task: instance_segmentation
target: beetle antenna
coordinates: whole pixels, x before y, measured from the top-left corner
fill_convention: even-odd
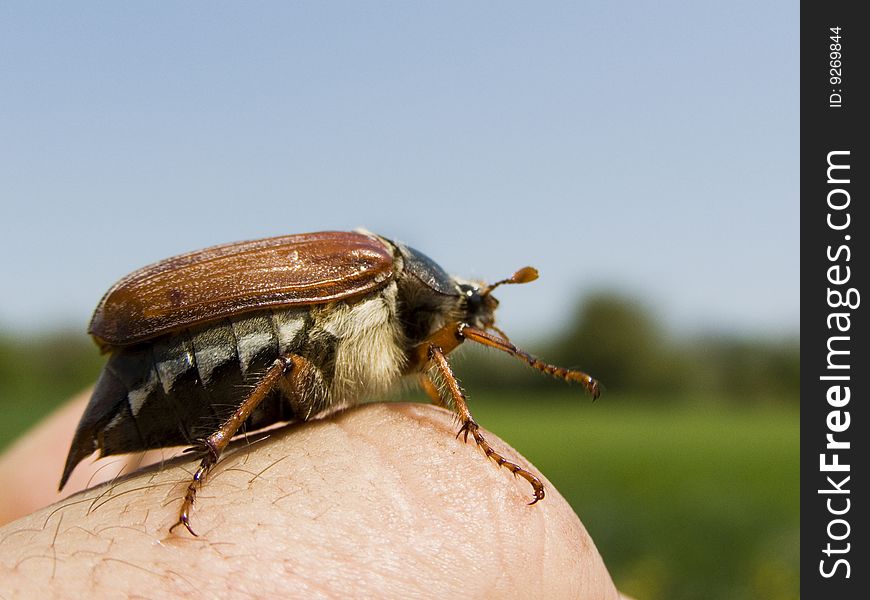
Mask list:
[[[539,276],[537,269],[530,266],[521,268],[510,277],[496,282],[488,286],[481,294],[481,296],[487,296],[497,287],[504,284],[522,284],[531,282],[537,279]]]

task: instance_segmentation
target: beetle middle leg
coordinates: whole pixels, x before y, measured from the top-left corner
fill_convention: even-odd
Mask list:
[[[233,413],[216,431],[200,442],[194,450],[203,450],[205,454],[187,489],[177,522],[170,528],[170,532],[180,525],[184,525],[192,535],[197,536],[190,523],[190,513],[194,503],[197,491],[207,473],[217,462],[221,454],[238,430],[256,408],[268,395],[293,369],[296,356],[279,357],[269,368],[262,379]]]
[[[474,441],[487,457],[494,460],[497,465],[505,468],[529,482],[533,489],[533,500],[528,504],[534,504],[545,497],[544,487],[540,479],[526,469],[517,464],[510,461],[494,450],[482,434],[467,405],[465,397],[444,353],[438,345],[429,343],[428,350],[428,359],[438,370],[448,389],[453,401],[453,406],[463,424],[456,436],[463,435],[466,442],[469,435],[473,436]],[[431,394],[431,390],[437,388],[433,384],[424,388]]]
[[[443,408],[448,409],[450,408],[443,398],[435,383],[430,379],[428,375],[421,373],[419,376],[419,380],[420,386],[434,404]]]

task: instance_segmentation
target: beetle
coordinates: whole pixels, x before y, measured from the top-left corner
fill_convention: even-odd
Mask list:
[[[548,364],[515,347],[494,323],[498,302],[491,294],[500,285],[529,283],[539,275],[529,266],[491,285],[450,276],[436,262],[411,247],[362,230],[298,234],[216,246],[163,260],[129,274],[109,289],[96,308],[88,331],[108,358],[75,433],[60,482],[61,490],[78,463],[97,450],[103,456],[185,444],[203,457],[187,489],[175,526],[182,525],[195,536],[189,516],[203,479],[240,428],[250,432],[281,421],[306,421],[380,394],[405,376],[415,377],[434,403],[454,410],[461,424],[458,435],[471,436],[487,457],[529,482],[534,490],[531,505],[545,497],[544,486],[535,475],[499,454],[482,435],[446,356],[466,340],[506,352],[534,368],[567,381],[578,381],[596,399],[600,383],[585,373]]]

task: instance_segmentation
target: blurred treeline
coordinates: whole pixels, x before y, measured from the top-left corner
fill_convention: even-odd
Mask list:
[[[614,292],[596,292],[578,302],[574,315],[565,322],[561,332],[547,339],[515,340],[520,346],[555,364],[582,369],[600,379],[606,392],[642,396],[645,402],[695,402],[699,397],[718,399],[730,403],[799,403],[799,339],[784,340],[754,339],[724,335],[678,335],[663,328],[655,312],[636,299]],[[105,359],[84,332],[64,331],[27,336],[0,333],[0,406],[5,416],[0,422],[0,448],[64,399],[94,382]],[[464,385],[476,396],[487,396],[487,391],[526,390],[565,392],[564,384],[545,377],[498,352],[479,348],[465,348],[457,358],[457,371]]]
[[[664,328],[656,312],[638,300],[618,292],[602,291],[590,295],[577,303],[574,313],[565,323],[562,331],[548,340],[512,341],[548,362],[585,371],[600,380],[606,392],[616,392],[645,397],[645,401],[694,402],[699,396],[736,404],[783,403],[799,404],[800,350],[798,337],[774,339],[761,336],[755,338],[723,333],[675,333]],[[513,359],[494,350],[465,350],[459,369],[464,384],[471,390],[564,389],[564,385],[527,368],[507,368]]]

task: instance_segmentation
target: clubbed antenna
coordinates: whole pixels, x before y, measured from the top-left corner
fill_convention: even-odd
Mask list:
[[[497,287],[504,284],[522,284],[531,282],[537,279],[539,276],[537,269],[530,266],[521,268],[510,277],[496,282],[488,286],[481,294],[483,296],[487,296]]]

